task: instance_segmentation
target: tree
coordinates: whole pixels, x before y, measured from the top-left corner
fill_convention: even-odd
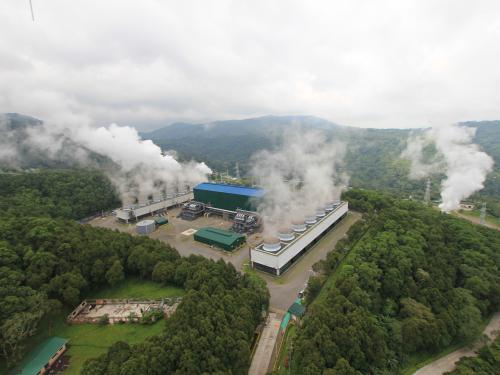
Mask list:
[[[152,275],[152,279],[157,282],[165,284],[173,283],[175,276],[175,268],[173,264],[169,262],[158,262],[154,268]]]
[[[106,273],[106,279],[110,285],[116,285],[124,280],[124,271],[120,261],[116,260],[111,267]]]

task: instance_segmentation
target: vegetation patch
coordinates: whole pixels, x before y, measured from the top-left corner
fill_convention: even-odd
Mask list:
[[[87,298],[98,298],[115,299],[128,298],[137,299],[141,298],[148,299],[159,299],[163,298],[180,297],[186,293],[182,288],[173,286],[164,285],[148,280],[142,280],[138,278],[128,278],[119,284],[114,286],[110,286],[94,291],[87,296]]]

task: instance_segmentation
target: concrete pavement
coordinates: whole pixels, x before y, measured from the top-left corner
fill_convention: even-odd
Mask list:
[[[282,317],[275,313],[271,312],[268,316],[265,326],[260,336],[257,348],[252,359],[252,362],[248,374],[251,375],[265,375],[270,369],[272,357],[278,335]]]

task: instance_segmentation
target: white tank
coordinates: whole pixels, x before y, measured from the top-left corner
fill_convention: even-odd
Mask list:
[[[278,234],[279,240],[285,242],[289,242],[293,240],[295,238],[294,235],[293,231],[289,228],[284,227],[279,229]]]
[[[263,250],[270,252],[278,252],[281,248],[281,246],[280,241],[278,237],[266,237],[268,238],[264,238],[263,245]]]
[[[301,233],[305,231],[307,228],[304,222],[305,221],[299,220],[294,220],[296,221],[292,221],[292,227],[293,231],[297,233]]]
[[[312,225],[316,223],[317,221],[316,215],[309,215],[305,217],[305,223],[308,225]]]
[[[324,208],[320,207],[318,209],[317,207],[316,214],[317,218],[321,218],[325,217],[326,214]]]
[[[137,233],[146,235],[152,233],[155,229],[155,221],[153,220],[145,220],[138,222],[136,225],[136,229]]]

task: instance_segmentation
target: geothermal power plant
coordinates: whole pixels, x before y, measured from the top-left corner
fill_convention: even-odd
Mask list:
[[[115,211],[116,218],[119,222],[128,223],[135,222],[137,234],[150,235],[160,225],[172,222],[173,217],[167,218],[170,213],[175,213],[175,220],[184,225],[191,225],[197,228],[184,231],[196,242],[225,251],[232,252],[246,246],[250,254],[250,261],[252,268],[277,276],[281,275],[289,268],[340,221],[348,214],[348,202],[338,201],[326,202],[310,212],[306,208],[302,217],[282,223],[275,223],[278,229],[264,228],[264,217],[256,211],[265,200],[266,190],[255,187],[205,182],[174,194],[165,194],[161,197],[138,204],[124,207]],[[214,227],[209,224],[225,222],[227,228]],[[208,226],[197,227],[196,222],[206,222]],[[296,211],[293,217],[298,217]],[[252,241],[246,240],[252,237]]]
[[[251,263],[253,268],[279,276],[284,272],[305,253],[343,218],[347,215],[348,210],[348,206],[347,202],[338,201],[329,203],[317,209],[315,213],[304,217],[303,219],[292,221],[291,227],[284,227],[278,230],[275,236],[265,237],[262,243],[256,247],[251,249]]]

